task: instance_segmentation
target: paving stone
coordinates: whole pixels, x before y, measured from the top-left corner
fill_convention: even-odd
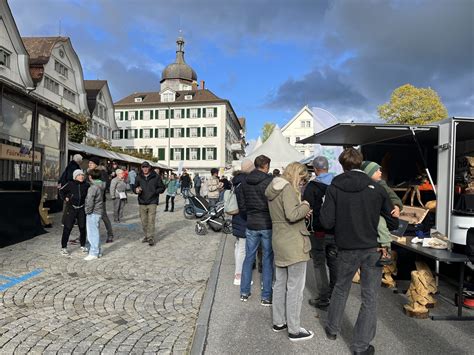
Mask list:
[[[126,206],[124,223],[113,225],[116,238],[113,243],[102,244],[103,258],[86,263],[77,245],[67,246],[72,255],[68,258],[60,256],[61,214],[53,215],[54,226],[44,235],[0,250],[0,274],[13,277],[23,275],[37,268],[44,269],[41,274],[18,284],[0,293],[0,354],[20,353],[69,354],[75,353],[102,354],[154,354],[187,353],[191,343],[196,319],[221,236],[211,232],[205,236],[196,236],[194,232],[195,221],[184,219],[182,211],[183,201],[180,197],[176,201],[176,213],[163,213],[164,205],[158,205],[157,224],[157,243],[153,248],[141,243],[142,232],[135,195],[131,195]],[[76,226],[71,235],[71,239],[77,238],[79,234]],[[105,227],[101,224],[101,236],[105,238]],[[108,210],[113,211],[109,200]]]

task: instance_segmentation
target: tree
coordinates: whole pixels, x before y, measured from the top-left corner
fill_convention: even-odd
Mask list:
[[[406,84],[394,90],[391,96],[390,101],[377,107],[380,118],[390,123],[411,124],[424,124],[440,120],[448,117],[448,113],[440,98],[436,92],[430,88],[417,88],[409,84]]]
[[[274,123],[266,122],[263,127],[262,130],[262,142],[265,142],[269,137],[273,131],[274,127],[275,129],[275,125]]]
[[[85,137],[87,132],[89,131],[91,123],[91,118],[86,115],[80,115],[80,120],[83,122],[79,123],[75,123],[71,121],[68,122],[68,133],[69,141],[77,143],[82,143]]]

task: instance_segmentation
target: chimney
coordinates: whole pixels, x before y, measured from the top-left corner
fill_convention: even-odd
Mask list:
[[[203,90],[205,89],[205,81],[203,80],[201,80],[200,86],[202,91]]]

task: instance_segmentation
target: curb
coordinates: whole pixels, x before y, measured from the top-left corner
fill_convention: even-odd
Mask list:
[[[223,237],[221,239],[213,266],[209,277],[199,313],[195,328],[190,354],[193,355],[200,355],[204,353],[208,332],[209,322],[216,291],[218,278],[223,257],[227,236],[226,234],[222,233]]]

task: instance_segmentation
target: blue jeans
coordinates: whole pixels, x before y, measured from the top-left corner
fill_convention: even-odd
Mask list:
[[[263,256],[262,265],[263,291],[262,289],[261,299],[270,300],[272,296],[273,262],[274,258],[272,247],[272,230],[252,230],[246,229],[246,255],[244,260],[241,278],[241,286],[240,291],[241,295],[249,295],[251,286],[253,264],[255,261],[257,250],[261,242],[262,245],[262,252]]]
[[[90,245],[89,251],[89,255],[95,256],[99,256],[100,250],[100,240],[99,227],[99,223],[102,217],[101,215],[97,214],[90,214],[86,216],[86,220],[87,238]]]

